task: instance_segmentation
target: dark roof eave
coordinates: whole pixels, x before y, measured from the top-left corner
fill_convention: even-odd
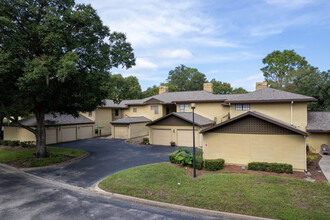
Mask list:
[[[314,133],[330,133],[330,130],[325,130],[311,129],[307,129],[307,132]]]
[[[147,126],[149,126],[154,124],[170,116],[174,116],[183,120],[192,124],[192,121],[188,120],[187,119],[176,114],[171,113],[171,114],[166,115],[151,122],[146,125]],[[195,126],[196,125],[200,127],[206,126],[208,125],[215,124],[213,123],[205,124],[201,125],[201,124],[195,122]]]
[[[224,99],[221,99],[217,100],[188,100],[178,101],[174,101],[168,104],[186,103],[210,103],[208,102],[214,103],[219,102],[223,102],[226,100]]]
[[[305,99],[280,99],[264,100],[226,100],[223,102],[228,103],[272,103],[289,102],[293,101],[294,102],[314,102],[318,100],[314,98],[307,98]]]
[[[228,120],[219,124],[213,126],[209,128],[203,129],[205,130],[200,131],[200,133],[204,133],[206,132],[222,126],[226,124],[230,123],[246,116],[251,115],[258,118],[269,122],[274,124],[292,131],[296,133],[298,133],[302,135],[307,136],[307,133],[300,130],[286,125],[282,123],[276,121],[269,118],[263,117],[262,116],[257,114],[250,111],[245,113]]]
[[[115,122],[110,122],[110,124],[130,124],[145,123],[149,122],[151,121],[146,121],[132,122],[117,122],[113,121]]]

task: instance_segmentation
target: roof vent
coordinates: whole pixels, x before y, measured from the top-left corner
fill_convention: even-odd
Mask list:
[[[161,94],[167,92],[168,92],[168,87],[166,86],[159,86],[159,94]]]
[[[256,82],[256,90],[261,90],[259,89],[267,88],[267,82]]]
[[[213,93],[213,84],[211,83],[204,83],[204,90],[209,92],[212,93]]]

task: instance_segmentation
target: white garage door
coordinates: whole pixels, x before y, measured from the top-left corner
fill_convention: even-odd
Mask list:
[[[93,126],[87,126],[85,127],[80,127],[80,139],[85,139],[92,138],[93,136]]]
[[[177,139],[178,141],[177,145],[179,146],[192,147],[193,145],[193,130],[177,130]],[[195,146],[200,146],[199,137],[199,132],[195,130]]]
[[[71,127],[69,128],[62,128],[62,142],[73,141],[77,139],[76,128],[77,127]]]
[[[128,137],[128,126],[114,126],[114,138],[123,139],[127,139]]]
[[[170,145],[171,139],[171,130],[169,129],[152,129],[152,144],[157,145]]]
[[[46,144],[52,144],[57,143],[57,133],[55,128],[51,128],[53,129],[47,129],[46,132]]]

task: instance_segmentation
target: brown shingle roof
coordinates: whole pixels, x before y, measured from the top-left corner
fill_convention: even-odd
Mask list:
[[[91,120],[81,115],[80,114],[77,118],[71,115],[62,114],[56,113],[54,113],[54,115],[49,113],[45,115],[45,126],[65,125],[85,124],[93,124],[95,123]],[[33,127],[37,126],[37,124],[36,117],[34,116],[29,118],[20,120],[20,123],[26,126],[30,126]]]
[[[253,116],[262,120],[264,120],[271,123],[281,127],[285,128],[294,132],[302,135],[307,136],[307,133],[288,124],[281,121],[275,119],[266,115],[262,114],[258,112],[253,111],[249,111],[245,113],[235,117],[223,122],[206,129],[202,130],[201,133],[209,132],[210,131],[214,129],[230,123],[239,119],[249,116]]]
[[[308,114],[308,119],[307,126],[306,130],[310,132],[329,133],[330,133],[330,112],[325,112],[327,111],[321,112],[317,112],[309,111]]]
[[[237,96],[231,96],[227,98],[226,103],[249,103],[268,102],[288,102],[290,101],[301,102],[318,101],[315,98],[298,94],[283,91],[270,88],[264,88],[250,93],[235,95]]]
[[[132,124],[137,123],[150,122],[151,120],[145,117],[141,116],[142,117],[128,117],[122,118],[112,122],[109,123],[113,124]]]
[[[155,120],[147,124],[148,126],[153,124],[157,122],[163,120],[167,120],[165,119],[171,116],[174,116],[190,123],[193,123],[193,113],[191,112],[172,112],[172,113]],[[204,126],[214,124],[214,121],[213,121],[195,113],[194,117],[195,123],[198,126]]]

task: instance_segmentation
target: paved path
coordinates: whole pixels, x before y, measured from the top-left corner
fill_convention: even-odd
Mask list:
[[[91,153],[91,155],[84,159],[62,167],[57,167],[28,171],[27,172],[38,176],[72,185],[88,188],[89,187],[98,181],[116,172],[133,167],[147,164],[163,162],[169,162],[168,154],[172,153],[176,148],[167,146],[155,146],[151,145],[147,146],[138,146],[127,144],[123,140],[115,139],[108,139],[92,138],[94,139],[81,140],[79,141],[57,144],[55,146],[66,148],[81,149],[85,150]]]
[[[57,184],[52,181],[32,176],[22,172],[0,167],[0,215],[2,220],[39,219],[47,220],[66,219],[74,220],[93,219],[140,219],[144,220],[149,219],[215,219],[211,218],[195,215],[153,207],[130,203],[95,195],[87,190],[63,184]]]
[[[319,165],[321,169],[328,181],[329,183],[330,181],[330,155],[322,155],[322,157],[320,161],[319,160]]]

